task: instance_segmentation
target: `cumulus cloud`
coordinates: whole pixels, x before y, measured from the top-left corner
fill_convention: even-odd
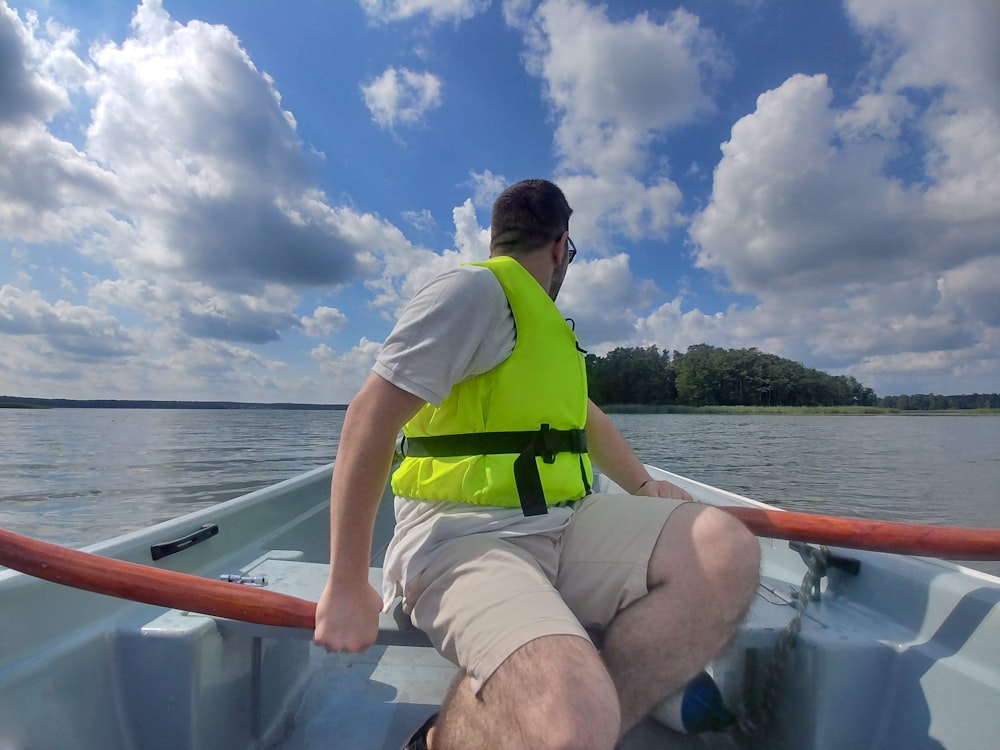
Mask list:
[[[438,77],[428,72],[418,73],[406,68],[397,68],[389,66],[382,74],[361,86],[365,102],[371,113],[373,121],[383,128],[392,130],[398,125],[415,125],[422,121],[427,112],[440,106],[442,85]]]
[[[255,67],[229,28],[193,21],[185,26],[171,20],[158,1],[146,0],[132,20],[136,35],[119,45],[110,42],[92,53],[98,73],[87,87],[96,100],[88,136],[88,154],[115,175],[128,197],[125,207],[138,226],[138,244],[125,255],[142,267],[192,279],[208,279],[220,288],[247,293],[273,281],[299,287],[344,282],[358,273],[352,225],[367,221],[349,209],[333,207],[309,182],[303,149],[291,114],[283,109],[273,81]],[[381,243],[398,241],[391,227],[383,225]]]
[[[572,190],[580,210],[573,220],[598,244],[609,234],[623,233],[632,238],[663,236],[668,228],[684,221],[678,210],[682,195],[661,165],[650,166],[648,156],[650,144],[668,130],[684,125],[714,108],[706,89],[713,77],[726,73],[729,63],[713,33],[701,27],[697,17],[680,8],[659,23],[644,13],[625,21],[611,22],[605,9],[575,0],[546,0],[525,25],[527,68],[544,81],[546,98],[558,117],[554,143],[560,158],[559,177]]]
[[[884,175],[882,160],[872,159],[871,149],[849,143],[839,148],[835,146],[837,113],[830,108],[833,94],[824,75],[796,76],[758,98],[757,110],[734,124],[731,139],[722,146],[723,158],[716,169],[711,204],[692,222],[691,235],[698,244],[697,264],[704,269],[722,269],[736,291],[764,295],[778,290],[839,285],[860,277],[859,268],[864,267],[866,276],[888,279],[898,275],[901,264],[911,264],[914,251],[933,254],[935,246],[922,240],[921,222],[915,212],[916,198],[904,185]]]
[[[338,309],[325,306],[321,306],[316,308],[312,316],[304,316],[300,319],[305,335],[312,337],[324,337],[341,330],[347,325],[348,317]]]
[[[24,291],[9,284],[0,287],[0,334],[30,337],[43,349],[59,351],[73,361],[88,361],[108,357],[126,357],[136,353],[135,341],[126,328],[107,312],[89,307],[69,303],[63,300],[50,303],[37,291]]]

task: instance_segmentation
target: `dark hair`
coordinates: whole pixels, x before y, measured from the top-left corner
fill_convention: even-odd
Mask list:
[[[506,253],[533,250],[553,241],[566,231],[572,211],[561,189],[552,182],[541,179],[529,179],[518,182],[507,188],[496,200],[492,209],[490,252]]]

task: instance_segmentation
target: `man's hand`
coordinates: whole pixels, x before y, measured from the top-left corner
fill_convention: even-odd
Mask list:
[[[373,645],[377,639],[378,633],[379,615],[382,609],[382,598],[367,580],[363,579],[356,584],[336,584],[328,582],[317,604],[316,615],[316,625],[313,642],[329,651],[361,652]]]
[[[651,480],[647,482],[634,494],[643,496],[669,498],[690,501],[694,499],[687,491],[676,485],[666,480]]]

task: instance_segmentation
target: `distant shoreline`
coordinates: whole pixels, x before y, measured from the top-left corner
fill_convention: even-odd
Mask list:
[[[608,414],[702,414],[733,415],[852,416],[905,415],[915,416],[948,415],[974,416],[981,415],[1000,416],[1000,409],[993,408],[920,410],[865,406],[777,406],[773,407],[753,406],[703,406],[611,404],[600,406]],[[0,408],[42,409],[57,408],[142,409],[260,410],[329,410],[342,411],[348,409],[348,404],[317,404],[286,402],[263,403],[222,401],[171,401],[128,399],[50,399],[26,397],[0,396]]]
[[[920,410],[867,406],[704,406],[609,404],[600,407],[604,412],[610,414],[678,414],[757,415],[820,416],[876,416],[883,415],[928,416],[939,415],[962,416],[974,416],[981,415],[1000,416],[1000,408],[948,409]]]
[[[171,401],[116,399],[52,399],[6,396],[0,396],[0,408],[22,408],[26,409],[65,408],[138,409],[194,409],[237,410],[347,410],[347,404],[313,404],[284,402],[264,403],[221,401]]]

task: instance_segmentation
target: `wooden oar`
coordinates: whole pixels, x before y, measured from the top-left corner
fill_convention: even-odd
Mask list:
[[[315,620],[315,603],[264,589],[244,586],[100,556],[38,540],[0,529],[0,564],[36,577],[85,590],[144,603],[261,624],[313,629]],[[969,560],[1000,560],[1000,529],[975,529],[898,523],[742,507],[723,507],[758,536],[877,551]]]
[[[104,557],[33,539],[0,528],[0,564],[42,579],[93,592],[149,604],[260,624],[314,629],[316,604],[299,598],[264,589],[241,585]]]
[[[720,508],[737,518],[757,536],[890,553],[967,560],[1000,560],[1000,529],[982,529],[877,521],[855,518],[733,506]]]

